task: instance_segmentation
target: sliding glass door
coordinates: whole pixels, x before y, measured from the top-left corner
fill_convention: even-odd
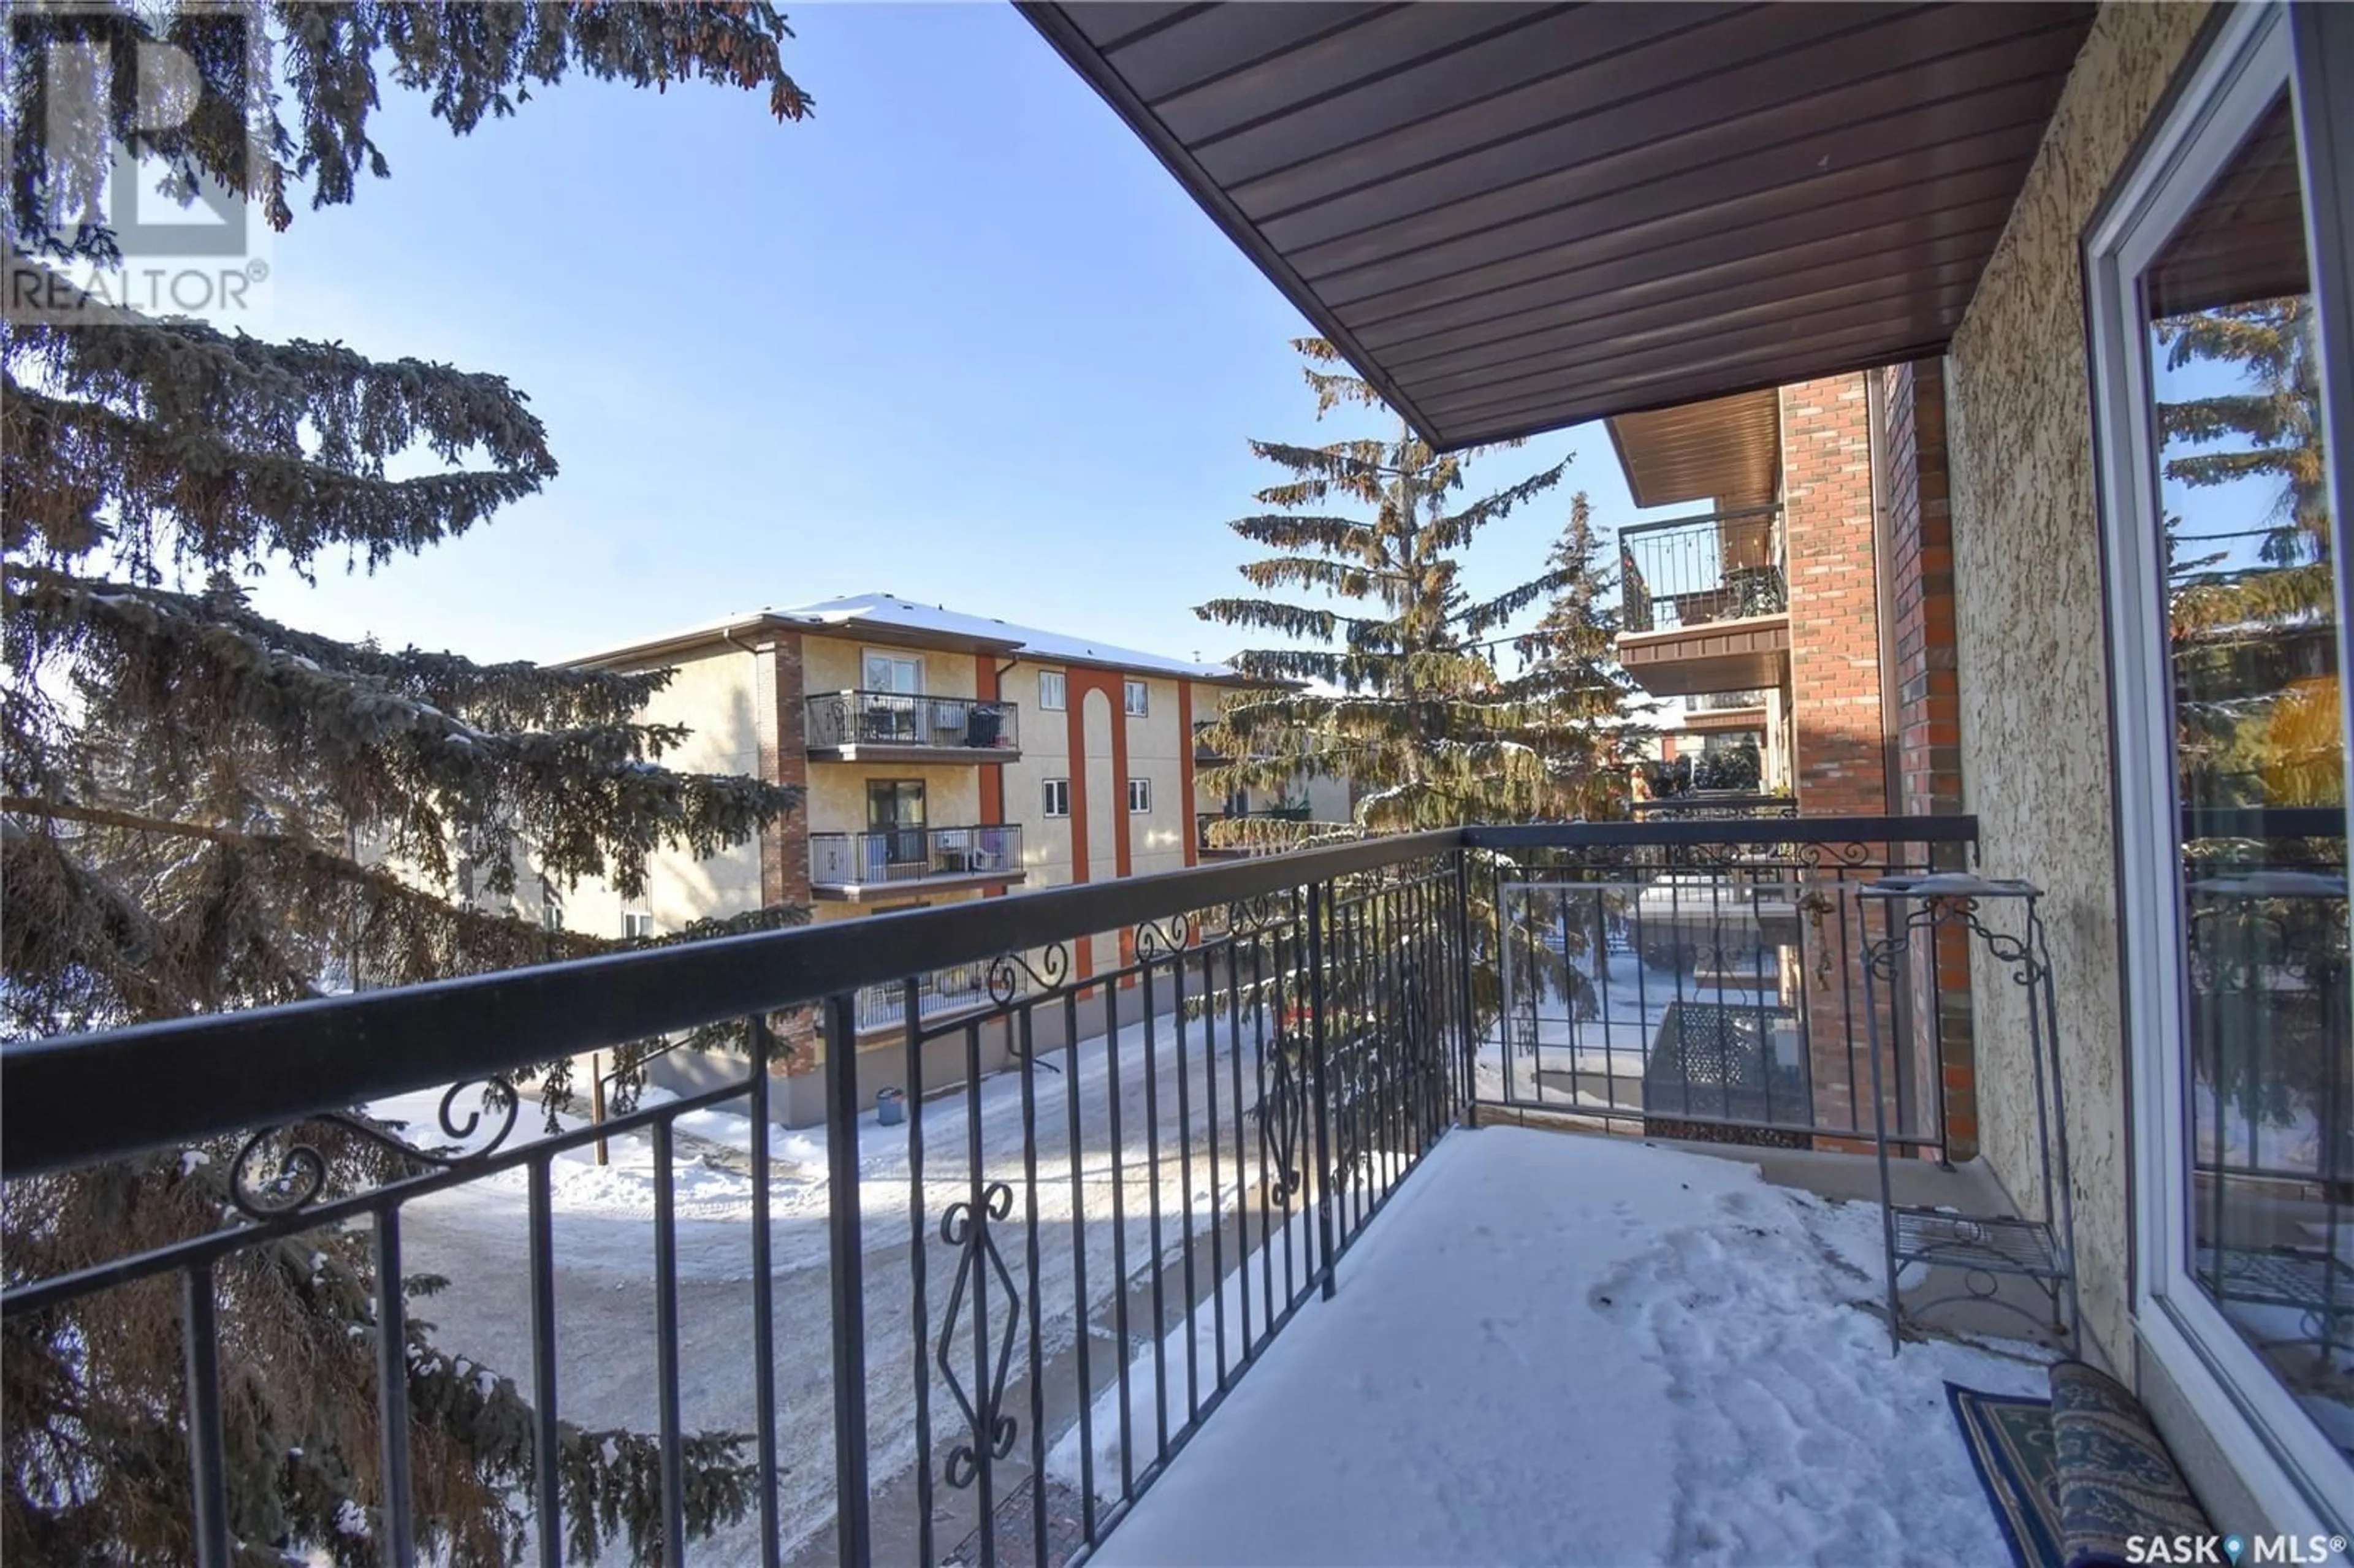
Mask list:
[[[2136,1108],[2137,1315],[2147,1345],[2187,1390],[2214,1386],[2219,1435],[2245,1474],[2275,1477],[2340,1528],[2354,1507],[2354,1030],[2349,1030],[2343,483],[2332,417],[2342,409],[2344,276],[2331,147],[2311,140],[2328,106],[2316,30],[2279,10],[2245,12],[2227,21],[2092,235],[2088,250],[2119,752],[2118,810]]]

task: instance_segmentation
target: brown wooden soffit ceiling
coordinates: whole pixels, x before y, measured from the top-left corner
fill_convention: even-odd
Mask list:
[[[1258,0],[1237,4],[1033,3],[1021,8],[1258,265],[1426,437],[1449,449],[1937,353],[1954,332],[2024,177],[2094,7],[2077,4],[1790,4],[1401,5]]]
[[[1779,391],[1770,388],[1674,407],[1613,417],[1607,427],[1636,506],[1646,508],[1708,499],[1725,508],[1770,503],[1779,492]]]

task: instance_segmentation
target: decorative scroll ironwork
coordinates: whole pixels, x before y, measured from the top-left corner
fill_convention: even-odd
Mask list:
[[[1301,1067],[1309,1042],[1289,1031],[1279,1033],[1270,1048],[1267,1079],[1257,1111],[1263,1170],[1272,1173],[1267,1177],[1267,1200],[1287,1210],[1305,1182],[1300,1160],[1306,1140],[1309,1096]]]
[[[1866,945],[1862,958],[1875,979],[1893,980],[1911,948],[1914,934],[1951,923],[1978,937],[1995,961],[2007,967],[2014,982],[2024,987],[2040,983],[2045,972],[2043,922],[2031,909],[2026,917],[2024,933],[2013,933],[1989,925],[1978,915],[1978,901],[1972,897],[1925,895],[1885,936]]]
[[[316,1144],[292,1139],[286,1126],[262,1127],[247,1138],[231,1165],[229,1188],[233,1204],[249,1218],[266,1221],[298,1213],[318,1201],[324,1192],[331,1163]],[[495,1076],[454,1084],[444,1092],[436,1117],[442,1133],[461,1146],[477,1135],[486,1112],[477,1107],[460,1121],[455,1111],[459,1095],[470,1088],[478,1089],[498,1124],[486,1141],[471,1147],[421,1147],[408,1142],[359,1116],[341,1111],[321,1112],[306,1121],[330,1124],[407,1160],[451,1171],[484,1160],[504,1142],[517,1122],[521,1099],[511,1081]],[[256,1173],[277,1145],[277,1170],[265,1175]]]
[[[1148,920],[1138,923],[1133,929],[1132,947],[1137,959],[1147,962],[1182,953],[1193,945],[1192,923],[1186,916],[1176,916],[1164,921]]]
[[[1059,989],[1069,973],[1070,957],[1066,944],[1057,941],[1042,948],[1035,966],[1023,952],[1007,952],[990,961],[984,980],[992,1003],[1001,1010],[1009,1007],[1025,990],[1024,981],[1043,991],[1051,992]]]
[[[935,1357],[946,1383],[967,1422],[971,1439],[950,1449],[943,1474],[951,1488],[970,1488],[979,1474],[984,1451],[990,1459],[1003,1459],[1012,1453],[1018,1427],[1014,1417],[1003,1413],[1004,1395],[1023,1303],[991,1234],[991,1223],[1011,1217],[1014,1195],[1009,1183],[994,1181],[982,1189],[979,1204],[961,1200],[949,1205],[941,1217],[940,1238],[961,1252]],[[1004,1326],[998,1340],[994,1368],[978,1369],[987,1377],[978,1403],[957,1374],[951,1356],[968,1294],[977,1294],[983,1267],[991,1273],[1005,1302]]]

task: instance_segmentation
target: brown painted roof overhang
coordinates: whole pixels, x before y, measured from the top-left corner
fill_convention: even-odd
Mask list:
[[[1450,448],[1915,357],[1941,350],[1955,329],[2014,200],[2094,9],[2088,4],[1607,4],[1571,5],[1281,3],[1201,5],[1027,1],[1023,10],[1261,268],[1427,438]]]
[[[1645,508],[1710,499],[1726,509],[1770,503],[1778,495],[1780,469],[1779,393],[1768,388],[1666,408],[1615,416],[1607,425],[1635,504]]]

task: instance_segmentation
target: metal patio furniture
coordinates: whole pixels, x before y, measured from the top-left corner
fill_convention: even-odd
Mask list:
[[[1882,1198],[1888,1320],[1893,1354],[1901,1350],[1903,1315],[1899,1276],[1907,1264],[1960,1270],[1962,1287],[1916,1305],[1915,1315],[1956,1301],[1978,1300],[2025,1313],[1999,1295],[2001,1276],[2030,1279],[2052,1306],[2052,1322],[2073,1356],[2080,1351],[2068,1142],[2059,1067],[2055,991],[2038,888],[2025,881],[1985,878],[1967,872],[1882,877],[1858,889],[1859,912],[1878,906],[1886,911],[1885,934],[1864,944],[1864,978],[1874,1137]],[[1935,965],[1938,933],[1949,927],[1966,932],[2020,989],[2027,1003],[2028,1047],[2034,1096],[2041,1218],[1962,1214],[1946,1209],[1897,1203],[1893,1193],[1883,1049],[1910,1046],[1882,1012],[1912,980],[1910,959],[1918,948]]]

